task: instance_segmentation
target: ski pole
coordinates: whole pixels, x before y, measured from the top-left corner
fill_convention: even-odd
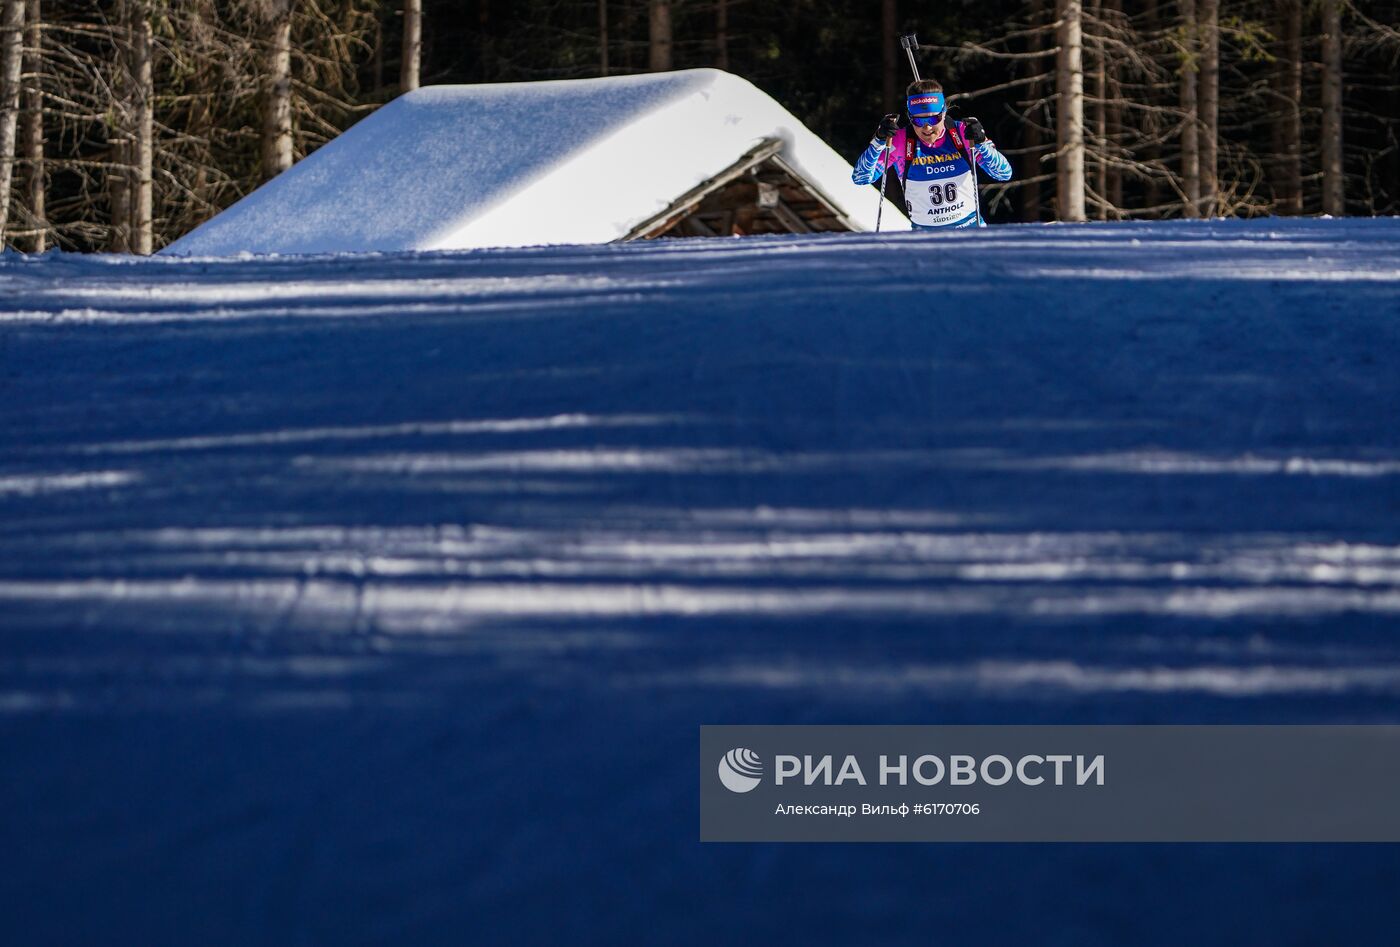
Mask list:
[[[911,33],[900,34],[900,42],[907,55],[915,81],[919,81],[920,77],[913,51],[918,45],[916,33]],[[880,194],[880,203],[877,213],[877,223],[876,232],[879,232],[881,217],[885,201],[886,185],[891,165],[887,165],[882,172]],[[882,156],[888,152],[892,146],[892,141],[887,141]]]
[[[983,221],[980,214],[980,184],[978,177],[977,163],[974,155],[970,153],[969,157],[973,180],[974,209],[976,216],[977,226],[983,226]]]
[[[877,222],[876,231],[878,234],[880,230],[883,208],[885,201],[886,185],[889,168],[882,169],[879,203],[877,209]],[[881,160],[891,147],[891,141],[886,141],[884,147],[881,152]]]
[[[914,50],[918,48],[918,41],[915,33],[911,32],[909,33],[901,34],[900,39],[901,44],[907,55],[915,81],[920,81],[921,79],[916,61],[914,55]]]
[[[977,226],[982,226],[984,222],[980,214],[980,183],[978,179],[978,171],[976,157],[971,144],[964,139],[964,144],[967,149],[973,180],[974,211],[975,210]]]

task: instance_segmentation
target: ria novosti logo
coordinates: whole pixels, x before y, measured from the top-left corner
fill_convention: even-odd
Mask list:
[[[980,757],[958,753],[945,758],[934,754],[921,754],[911,762],[907,754],[892,755],[881,754],[878,758],[878,786],[908,786],[911,778],[920,786],[971,786],[979,783],[999,787],[1013,781],[1026,786],[1105,785],[1105,753],[1090,758],[1082,754],[1027,754],[1015,760],[1001,753]],[[818,785],[839,787],[849,782],[862,787],[871,785],[866,775],[871,764],[868,758],[864,767],[855,755],[846,754],[839,766],[831,753],[821,756],[776,754],[773,782],[777,788],[796,780],[804,787]],[[723,785],[733,793],[748,793],[761,783],[765,771],[759,754],[744,747],[729,750],[719,761],[718,774]]]
[[[763,773],[761,759],[757,753],[745,748],[736,748],[731,750],[722,757],[718,766],[718,774],[723,785],[733,793],[748,793],[760,784]]]

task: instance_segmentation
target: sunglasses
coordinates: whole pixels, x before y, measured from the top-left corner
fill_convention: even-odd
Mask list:
[[[930,127],[935,126],[942,122],[946,114],[941,112],[929,115],[911,115],[910,119],[913,124],[920,127]]]

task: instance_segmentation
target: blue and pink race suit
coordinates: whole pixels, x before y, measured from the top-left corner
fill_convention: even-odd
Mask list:
[[[951,122],[941,137],[928,147],[909,129],[898,129],[887,147],[877,140],[871,143],[860,157],[853,171],[852,180],[857,184],[875,184],[888,167],[894,166],[904,186],[906,206],[911,222],[917,228],[956,228],[986,225],[979,214],[975,191],[975,177],[968,159],[969,152],[980,168],[993,180],[1006,181],[1012,177],[1011,165],[990,140],[974,145],[966,144],[964,122]]]

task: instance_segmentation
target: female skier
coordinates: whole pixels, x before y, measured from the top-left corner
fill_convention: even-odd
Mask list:
[[[900,116],[894,113],[884,116],[875,137],[856,163],[852,178],[856,184],[874,184],[890,166],[894,166],[903,185],[908,215],[915,229],[986,226],[979,209],[973,160],[994,180],[1007,181],[1013,174],[1009,163],[990,140],[977,118],[948,122],[942,84],[926,79],[913,82],[907,89],[907,111],[913,132],[907,127],[901,128]]]

